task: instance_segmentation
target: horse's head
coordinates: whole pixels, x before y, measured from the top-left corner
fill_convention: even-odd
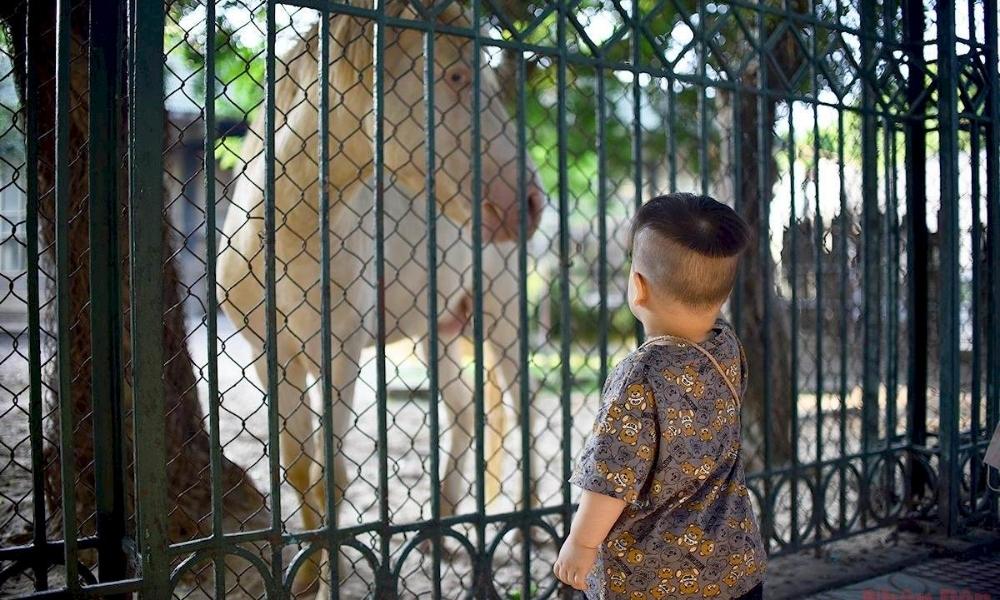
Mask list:
[[[519,231],[520,202],[519,191],[526,195],[528,235],[536,229],[545,199],[534,164],[526,157],[524,189],[519,189],[516,125],[504,106],[496,77],[484,57],[479,60],[479,104],[475,105],[474,43],[471,38],[437,32],[434,39],[434,160],[433,173],[436,199],[444,214],[460,222],[470,218],[473,195],[473,123],[478,119],[482,219],[485,239],[497,241],[516,239]],[[427,167],[427,121],[424,81],[425,34],[418,30],[388,27],[386,32],[384,96],[385,168],[412,192],[425,190]],[[456,3],[437,14],[437,24],[468,29],[472,21]],[[395,0],[399,3],[390,11],[405,18],[420,18],[405,0]]]

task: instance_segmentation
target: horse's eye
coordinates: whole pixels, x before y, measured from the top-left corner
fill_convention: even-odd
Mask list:
[[[448,68],[445,74],[445,78],[450,87],[456,90],[463,88],[469,84],[471,80],[471,75],[469,69],[464,65],[455,65],[449,68]]]

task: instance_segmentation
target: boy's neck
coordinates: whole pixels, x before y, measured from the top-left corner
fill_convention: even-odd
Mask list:
[[[668,335],[683,338],[698,343],[706,341],[710,336],[716,320],[719,316],[719,311],[708,313],[704,312],[694,313],[684,310],[682,315],[676,312],[650,317],[642,322],[644,329],[647,338],[664,335]]]

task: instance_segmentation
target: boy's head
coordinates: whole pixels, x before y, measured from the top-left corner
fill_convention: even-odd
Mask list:
[[[717,312],[730,294],[734,284],[739,260],[750,240],[750,229],[742,218],[731,208],[709,197],[686,193],[673,193],[654,198],[640,207],[632,222],[630,237],[632,268],[630,275],[629,300],[634,313],[637,308],[651,310],[664,300],[678,304],[688,312]]]

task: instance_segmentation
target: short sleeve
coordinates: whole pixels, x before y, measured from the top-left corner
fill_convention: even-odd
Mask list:
[[[740,367],[741,371],[740,376],[740,395],[741,399],[745,397],[748,386],[749,374],[748,363],[744,346],[743,346],[742,342],[737,341],[739,352]]]
[[[631,365],[624,374],[614,378],[607,388],[590,437],[584,447],[571,478],[571,483],[585,490],[617,498],[634,504],[646,484],[656,459],[659,436],[655,399],[642,365]]]

